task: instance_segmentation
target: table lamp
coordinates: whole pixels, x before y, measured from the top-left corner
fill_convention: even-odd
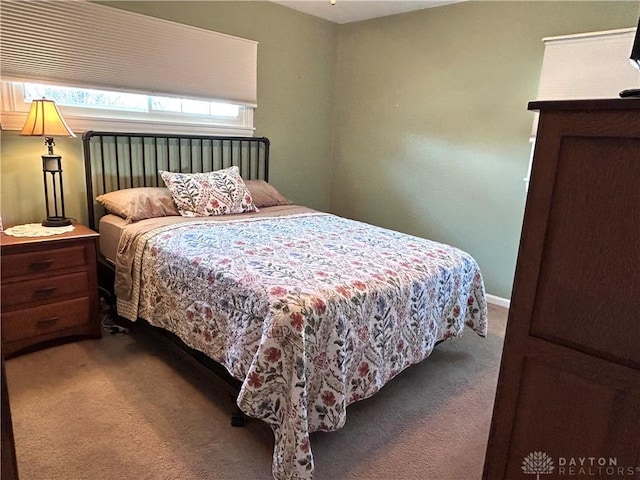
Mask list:
[[[48,154],[42,156],[44,190],[47,218],[41,224],[47,227],[59,227],[71,225],[71,219],[65,218],[64,198],[61,161],[61,155],[55,155],[53,149],[54,144],[53,136],[62,135],[72,137],[76,136],[71,130],[60,114],[53,100],[44,99],[33,100],[27,119],[20,133],[21,135],[38,136],[45,137],[45,144],[48,149]]]

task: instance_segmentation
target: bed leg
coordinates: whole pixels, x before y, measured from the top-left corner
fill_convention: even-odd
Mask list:
[[[234,427],[241,427],[246,425],[247,419],[245,415],[236,404],[236,397],[232,396],[230,398],[233,403],[235,407],[235,411],[231,416],[231,425]]]
[[[241,427],[246,425],[246,417],[243,412],[242,413],[239,409],[238,411],[231,415],[231,425],[235,427]]]

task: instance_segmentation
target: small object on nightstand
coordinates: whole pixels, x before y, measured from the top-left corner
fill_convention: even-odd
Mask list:
[[[13,237],[0,232],[0,250],[2,294],[1,298],[2,350],[5,356],[10,356],[29,347],[45,345],[47,341],[68,337],[85,336],[98,338],[102,335],[99,314],[96,257],[98,233],[82,225],[75,224],[73,231],[46,237]]]

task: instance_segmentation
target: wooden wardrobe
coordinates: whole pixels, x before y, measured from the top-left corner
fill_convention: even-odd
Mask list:
[[[532,102],[528,109],[541,112],[507,327],[483,479],[574,478],[640,478],[640,99]]]

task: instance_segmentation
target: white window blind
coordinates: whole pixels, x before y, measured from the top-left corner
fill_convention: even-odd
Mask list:
[[[80,87],[94,87],[160,95],[174,95],[186,98],[220,100],[255,107],[257,102],[257,42],[83,1],[2,0],[0,4],[2,23],[0,34],[1,60],[0,66],[3,80],[47,82]]]
[[[629,60],[635,35],[636,28],[622,29],[542,38],[545,46],[537,100],[562,100],[585,99],[618,98],[621,90],[640,87],[640,72],[632,66]],[[538,115],[536,114],[531,135],[536,135]]]
[[[544,38],[545,47],[537,100],[617,98],[621,90],[640,87],[640,72],[631,66],[629,59],[635,35],[635,28]]]

